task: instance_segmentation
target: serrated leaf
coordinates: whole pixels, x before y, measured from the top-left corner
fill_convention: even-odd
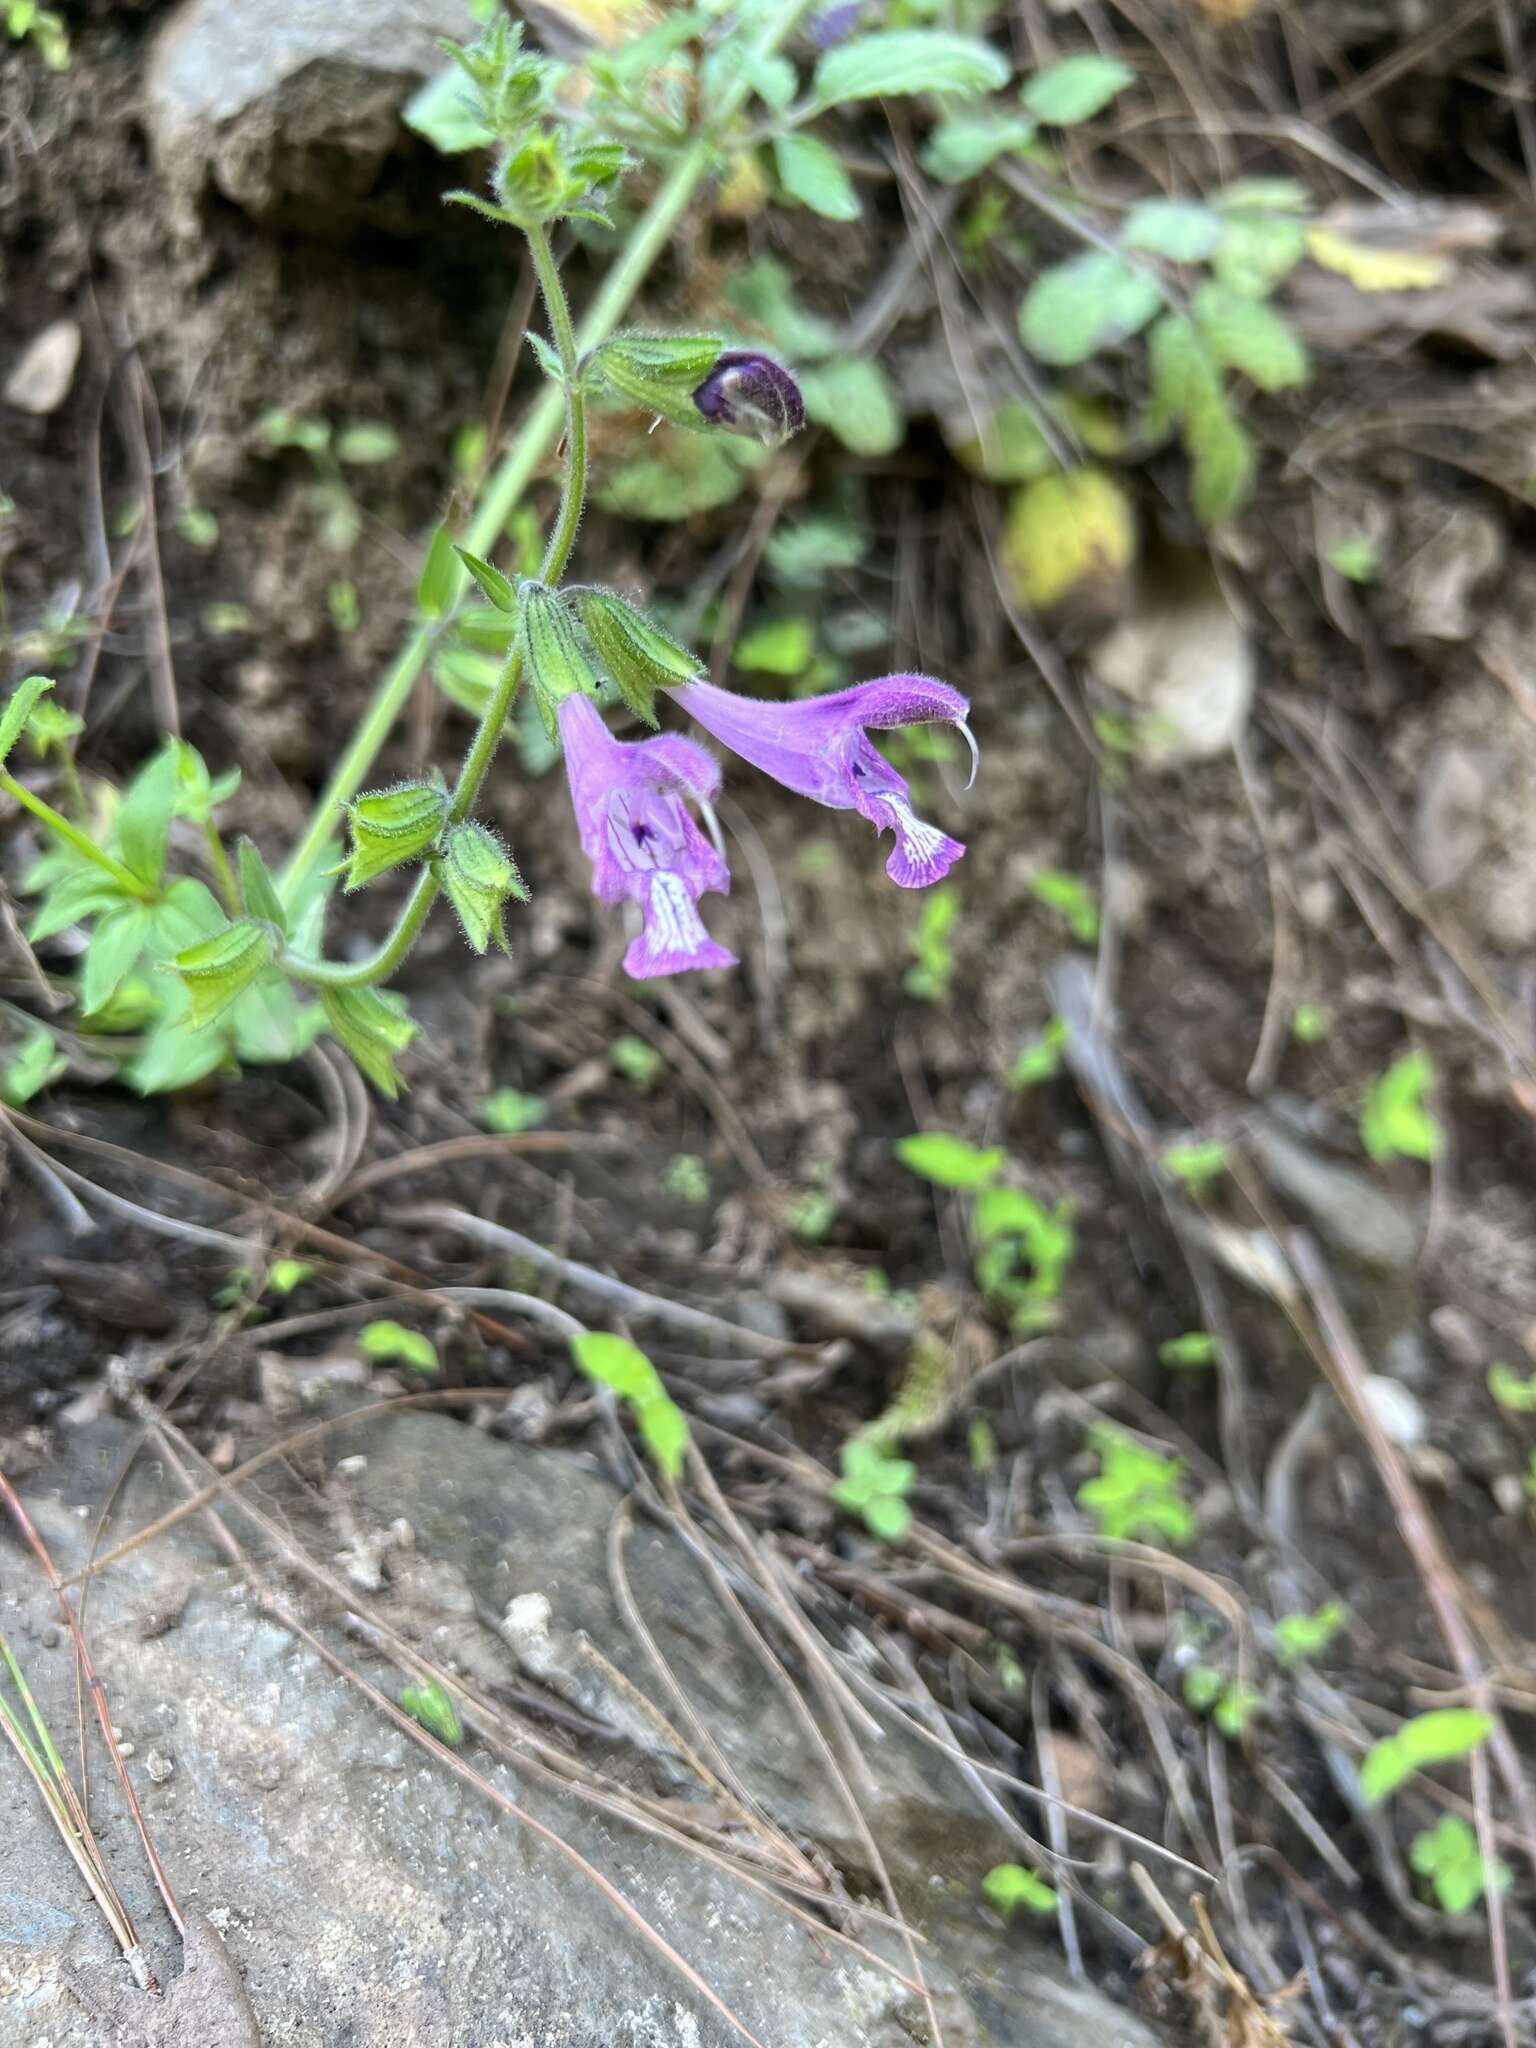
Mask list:
[[[1121,61],[1092,53],[1081,53],[1058,60],[1028,80],[1021,95],[1024,106],[1042,125],[1074,126],[1098,114],[1135,80],[1135,73]]]
[[[331,1030],[362,1071],[389,1100],[398,1100],[400,1081],[392,1057],[404,1050],[415,1036],[415,1026],[407,1014],[403,999],[391,992],[379,992],[371,988],[340,988],[321,985],[317,992]]]
[[[519,607],[516,592],[509,579],[489,562],[454,542],[454,551],[493,607],[503,614],[515,614]]]
[[[1311,370],[1305,348],[1284,319],[1262,299],[1243,296],[1211,281],[1198,287],[1191,301],[1191,313],[1204,343],[1216,361],[1249,377],[1260,388],[1271,393],[1305,383]]]
[[[1316,264],[1345,277],[1359,290],[1366,293],[1432,289],[1446,277],[1446,260],[1431,251],[1381,249],[1353,241],[1325,227],[1316,227],[1305,233],[1306,252]]]
[[[134,901],[108,911],[96,922],[81,967],[81,1009],[86,1015],[98,1012],[106,1005],[138,960],[149,936],[153,913],[147,905]]]
[[[1116,479],[1103,469],[1085,468],[1037,479],[1014,495],[1000,545],[1000,558],[1010,584],[1023,604],[1033,609],[1047,609],[1088,578],[1120,575],[1134,559],[1137,542],[1135,519],[1128,495]]]
[[[871,459],[892,453],[902,442],[905,423],[893,389],[882,368],[871,359],[847,356],[802,371],[800,381],[807,417],[827,427],[852,453]]]
[[[1212,209],[1197,201],[1151,200],[1132,208],[1119,239],[1125,248],[1150,251],[1178,264],[1202,262],[1214,252],[1226,234],[1226,223]]]
[[[45,694],[55,687],[53,680],[39,675],[33,675],[24,679],[11,694],[0,717],[0,767],[5,760],[28,723],[34,709]]]
[[[187,986],[191,998],[188,1016],[191,1029],[197,1030],[217,1019],[271,964],[275,949],[271,928],[250,918],[232,922],[222,931],[175,956],[175,968]]]
[[[288,917],[280,896],[258,849],[248,837],[241,837],[237,849],[237,865],[243,906],[248,915],[274,925],[285,938],[289,935]]]
[[[988,1186],[1002,1169],[1007,1155],[999,1148],[980,1149],[951,1134],[939,1132],[913,1134],[898,1141],[894,1148],[896,1156],[908,1170],[936,1185],[955,1190],[972,1191]]]
[[[1112,252],[1092,250],[1046,270],[1037,277],[1026,294],[1020,310],[1019,329],[1026,347],[1041,361],[1062,366],[1077,364],[1135,334],[1155,316],[1163,302],[1162,289],[1155,278]]]
[[[823,54],[814,76],[813,93],[818,104],[830,106],[853,100],[923,93],[970,95],[1002,88],[1010,73],[1006,60],[987,43],[936,29],[911,29],[872,33],[843,44]]]
[[[783,192],[819,216],[842,223],[859,219],[862,209],[857,192],[835,153],[817,137],[789,132],[775,138],[773,148],[778,179]]]

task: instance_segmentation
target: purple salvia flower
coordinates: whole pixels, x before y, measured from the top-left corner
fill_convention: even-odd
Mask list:
[[[649,979],[697,968],[733,966],[736,957],[710,939],[696,907],[705,891],[728,892],[730,880],[725,860],[702,834],[685,806],[686,796],[707,804],[720,789],[720,767],[702,747],[681,736],[663,735],[634,743],[614,739],[595,705],[585,695],[574,694],[561,701],[557,714],[581,846],[593,866],[593,893],[605,904],[631,900],[640,906],[645,926],[624,954],[624,969],[634,979]]]
[[[751,350],[724,350],[710,372],[692,394],[694,404],[707,423],[724,430],[757,438],[767,445],[776,447],[805,425],[804,399],[793,375],[770,356]]]
[[[812,17],[807,28],[808,38],[814,48],[824,51],[847,39],[859,25],[864,12],[863,0],[842,0],[842,4],[837,4],[823,10]]]
[[[976,754],[967,724],[968,700],[944,683],[918,675],[892,675],[831,694],[792,702],[770,702],[742,697],[701,680],[671,692],[684,709],[723,745],[797,793],[829,807],[854,809],[881,830],[894,830],[896,842],[886,871],[899,886],[917,889],[941,880],[965,847],[913,814],[907,781],[878,753],[865,731],[935,721],[957,724]]]

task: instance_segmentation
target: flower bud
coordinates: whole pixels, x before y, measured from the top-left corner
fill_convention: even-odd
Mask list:
[[[794,376],[771,357],[755,351],[725,350],[692,394],[694,407],[709,425],[760,440],[773,448],[803,428],[805,421],[803,397]]]
[[[475,952],[483,954],[492,939],[503,952],[510,952],[503,924],[503,907],[508,895],[528,901],[528,890],[502,842],[490,829],[473,822],[459,825],[449,834],[439,872],[440,880],[460,920],[467,940]]]

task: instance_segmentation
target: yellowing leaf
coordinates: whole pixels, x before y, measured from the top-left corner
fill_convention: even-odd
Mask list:
[[[1048,608],[1090,577],[1116,575],[1128,567],[1136,554],[1136,530],[1131,504],[1121,485],[1102,469],[1086,468],[1032,481],[1015,495],[1003,536],[1002,558],[1010,583],[1021,601],[1032,608]]]
[[[764,211],[771,189],[769,178],[758,156],[751,152],[743,152],[729,162],[716,192],[715,211],[721,217],[736,220],[756,219]]]
[[[1380,249],[1353,241],[1325,227],[1308,229],[1305,238],[1308,253],[1315,264],[1344,276],[1362,293],[1428,289],[1440,283],[1447,273],[1443,258],[1428,251]]]

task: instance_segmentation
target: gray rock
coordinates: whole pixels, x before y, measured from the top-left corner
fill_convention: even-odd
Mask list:
[[[1256,663],[1252,642],[1228,603],[1223,587],[1208,559],[1197,550],[1168,550],[1159,557],[1156,571],[1145,572],[1134,609],[1092,650],[1091,663],[1098,681],[1138,706],[1145,713],[1145,728],[1138,738],[1138,755],[1150,764],[1164,767],[1213,758],[1227,751],[1240,736],[1248,720],[1254,691]]]
[[[296,1638],[257,1611],[200,1526],[188,1521],[110,1569],[93,1587],[91,1641],[150,1829],[185,1910],[205,1912],[240,1972],[268,2048],[593,2048],[726,2048],[740,2039],[563,1857],[409,1742]],[[534,1684],[494,1625],[519,1593],[549,1601],[546,1689],[566,1685],[601,1720],[616,1688],[583,1649],[580,1630],[654,1698],[656,1680],[620,1621],[609,1589],[604,1547],[619,1495],[574,1457],[500,1441],[424,1414],[338,1431],[323,1464],[367,1452],[344,1486],[357,1525],[410,1523],[414,1566],[389,1593],[391,1621],[441,1658],[517,1686]],[[724,1872],[487,1757],[471,1743],[465,1756],[504,1793],[588,1858],[705,1978],[766,2048],[910,2048],[923,2029],[908,1993],[882,1970],[822,1940]],[[1143,2024],[1066,1980],[1051,1955],[1019,1929],[999,1938],[973,1907],[975,1880],[1000,1847],[942,1775],[894,1736],[865,1748],[881,1790],[869,1807],[910,1909],[934,1940],[924,1956],[952,2048],[1153,2048]],[[626,1547],[633,1597],[729,1756],[780,1824],[841,1856],[844,1840],[810,1758],[679,1541],[637,1525]],[[109,1970],[109,1938],[20,1770],[0,1771],[0,2048],[81,2048],[101,2042],[100,2024],[65,1985]],[[126,1432],[102,1423],[72,1433],[62,1462],[27,1483],[27,1502],[62,1571],[78,1565]],[[75,1708],[73,1667],[49,1598],[19,1561],[5,1577],[0,1620],[68,1754]],[[103,1845],[163,1984],[178,1965],[115,1785],[94,1769],[91,1808]],[[697,1803],[702,1792],[681,1768],[668,1780],[643,1725],[629,1735],[572,1737],[609,1774]],[[311,1555],[329,1556],[335,1530],[295,1488],[280,1509]],[[117,1530],[140,1525],[168,1504],[164,1480],[141,1468],[118,1510]],[[389,1665],[332,1631],[346,1659],[391,1695],[400,1682]]]
[[[73,319],[63,318],[45,327],[27,344],[6,378],[2,395],[7,404],[37,416],[51,414],[63,403],[72,385],[83,342],[80,327]]]
[[[399,107],[416,84],[443,67],[436,37],[474,34],[466,0],[184,0],[156,39],[144,82],[147,124],[157,160],[181,200],[192,198],[210,178],[222,193],[256,217],[300,217],[307,208],[342,209],[366,198],[399,134]]]
[[[1401,1271],[1411,1270],[1418,1258],[1423,1225],[1409,1209],[1368,1176],[1323,1154],[1266,1121],[1256,1118],[1249,1132],[1249,1141],[1267,1175],[1308,1217],[1325,1239],[1370,1266]]]

